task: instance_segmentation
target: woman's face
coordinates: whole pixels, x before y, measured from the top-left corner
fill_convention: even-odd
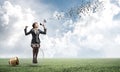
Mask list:
[[[39,27],[38,23],[35,23],[34,27],[37,28]]]

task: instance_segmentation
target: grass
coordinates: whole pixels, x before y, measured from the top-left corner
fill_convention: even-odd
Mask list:
[[[32,64],[32,60],[30,59],[20,59],[20,65],[14,67],[9,65],[8,62],[9,59],[0,59],[0,72],[120,72],[120,59],[39,59],[39,63],[35,65],[36,64]]]

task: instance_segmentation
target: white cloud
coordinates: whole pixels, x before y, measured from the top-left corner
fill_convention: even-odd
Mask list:
[[[99,13],[91,14],[91,16],[86,17],[82,20],[78,21],[78,24],[77,22],[74,30],[74,33],[78,35],[78,36],[82,36],[87,37],[85,38],[87,39],[82,42],[80,43],[82,43],[84,47],[91,48],[95,50],[96,50],[96,49],[100,51],[102,50],[102,51],[104,55],[104,57],[120,57],[120,53],[118,53],[119,51],[119,45],[116,44],[113,39],[114,39],[114,37],[110,37],[113,35],[112,32],[109,31],[117,27],[118,25],[119,27],[119,25],[115,23],[119,23],[119,21],[117,22],[113,20],[113,17],[120,12],[120,8],[118,6],[111,3],[109,2],[111,1],[107,0],[106,1],[104,4],[105,9],[101,11],[100,12],[102,13],[97,12]],[[83,27],[80,25],[84,24],[87,23],[87,26]],[[115,41],[119,42],[119,37],[116,38],[118,39],[115,39]],[[109,36],[108,34],[109,32]]]
[[[114,38],[115,43],[120,45],[120,35],[118,34],[115,39]]]
[[[9,16],[6,14],[1,17],[1,21],[3,21],[3,25],[1,26],[7,25],[9,22]]]
[[[30,47],[30,44],[31,36],[29,36],[25,37],[24,32],[24,28],[26,25],[29,26],[28,29],[29,31],[31,27],[32,29],[32,24],[35,20],[36,21],[35,15],[37,18],[35,11],[34,11],[30,8],[28,8],[24,7],[24,9],[21,5],[17,4],[14,4],[14,2],[8,1],[4,1],[3,5],[1,7],[0,15],[1,15],[0,19],[1,25],[0,24],[1,28],[1,33],[3,33],[3,34],[0,39],[1,39],[0,43],[1,47],[1,51],[0,52],[2,56],[0,56],[1,57],[9,57],[15,55],[13,56],[28,57],[32,57],[31,53],[32,51]],[[41,17],[45,15],[40,14]],[[48,11],[43,12],[46,13],[48,16],[47,12]]]
[[[41,47],[44,51],[45,53],[45,57],[51,57],[49,58],[56,57],[74,57],[72,58],[79,57],[120,57],[119,49],[120,41],[120,37],[118,33],[114,36],[113,35],[110,31],[116,28],[116,27],[120,27],[119,22],[120,24],[120,21],[115,21],[114,22],[113,17],[119,13],[120,13],[120,7],[119,7],[116,5],[111,3],[110,0],[105,0],[107,1],[101,0],[100,1],[100,2],[103,1],[104,8],[100,8],[100,6],[98,11],[94,13],[91,12],[87,15],[83,15],[78,21],[74,22],[71,20],[66,20],[64,23],[60,24],[62,23],[58,20],[59,21],[53,21],[56,19],[47,20],[50,21],[47,25],[48,29],[48,33],[46,36],[40,36],[41,38]],[[52,12],[48,13],[48,12],[52,8],[46,7],[46,12],[44,8],[43,7],[44,13],[43,11],[43,15],[41,11],[40,10],[40,14],[37,13],[30,8],[23,8],[22,6],[14,4],[14,5],[9,1],[5,1],[3,7],[2,5],[3,12],[0,12],[2,14],[1,21],[4,25],[12,28],[12,30],[8,31],[9,32],[9,37],[5,36],[6,37],[7,37],[6,41],[2,40],[4,41],[0,42],[3,47],[7,47],[1,52],[1,57],[5,56],[7,57],[15,55],[22,57],[31,57],[33,56],[28,54],[32,53],[32,49],[30,49],[30,43],[31,37],[25,37],[24,34],[23,30],[25,25],[28,25],[30,30],[33,21],[35,21],[37,17],[38,19],[36,20],[42,19],[38,17],[41,16],[43,20],[44,16],[45,17],[49,19],[51,15]],[[53,14],[53,17],[57,18],[56,14],[58,17],[62,17],[59,19],[65,19],[64,12],[60,12],[55,11]],[[48,34],[52,34],[54,31],[56,33],[53,33],[59,36],[51,36]],[[73,31],[69,30],[67,32],[65,31],[67,28],[71,28],[72,27]],[[8,53],[13,52],[10,54],[2,53],[6,51],[7,50],[8,52]],[[9,45],[10,49],[6,50],[8,47]],[[40,4],[44,7],[46,5]],[[41,52],[39,54],[41,57]],[[18,47],[17,49],[15,48]],[[6,42],[7,40],[7,44]],[[19,53],[18,51],[19,49]]]
[[[48,37],[50,43],[52,43],[52,45],[45,48],[49,48],[51,49],[47,51],[51,51],[51,53],[53,53],[51,57],[57,56],[58,57],[81,57],[83,56],[81,55],[88,57],[120,57],[119,50],[119,45],[118,45],[115,43],[114,42],[114,37],[116,37],[116,36],[112,36],[112,32],[110,32],[110,31],[118,26],[119,21],[117,21],[117,22],[113,20],[113,17],[120,12],[120,8],[118,6],[111,3],[110,2],[109,0],[108,0],[106,1],[105,1],[103,5],[104,5],[104,9],[101,9],[96,12],[97,13],[92,13],[83,17],[76,22],[71,24],[75,25],[73,29],[74,29],[73,32],[69,31],[63,35],[63,36],[59,38],[55,38],[51,40],[51,39],[52,38]],[[95,52],[93,52],[89,54],[83,52],[86,52],[88,50],[89,51],[93,50]],[[65,25],[68,26],[67,24],[72,22],[68,20],[65,23]],[[118,37],[115,40],[116,41],[118,42],[120,40],[116,40],[120,37]],[[101,54],[97,53],[100,52]],[[94,55],[94,56],[91,55],[95,54]],[[46,46],[45,44],[44,46]],[[87,49],[86,51],[86,47]],[[80,54],[81,56],[79,56]],[[113,10],[114,9],[116,10]],[[49,57],[49,54],[48,55]]]
[[[56,19],[58,19],[58,20],[63,18],[64,16],[64,12],[60,12],[56,11],[53,13],[53,17]]]

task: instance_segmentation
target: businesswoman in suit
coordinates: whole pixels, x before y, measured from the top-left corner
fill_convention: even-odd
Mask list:
[[[43,26],[44,30],[45,31],[43,31],[38,28],[39,26],[40,25],[36,22],[34,22],[32,26],[33,27],[28,33],[27,30],[28,26],[25,26],[24,33],[25,31],[25,35],[27,35],[31,34],[32,35],[31,46],[33,50],[33,63],[37,63],[37,58],[40,46],[40,40],[39,35],[42,34],[46,34],[46,30],[47,32],[45,25],[44,24],[40,24]]]

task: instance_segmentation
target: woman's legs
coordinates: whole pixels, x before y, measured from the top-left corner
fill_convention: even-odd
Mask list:
[[[37,46],[35,49],[35,56],[34,54],[35,59],[35,63],[37,63],[37,55],[38,57],[39,48]]]
[[[35,53],[36,57],[37,58],[39,50],[39,47],[37,47],[35,52],[36,54]]]
[[[37,46],[36,44],[36,47],[32,47],[33,49],[33,63],[37,63],[37,58],[39,50],[40,45]]]
[[[37,63],[37,55],[38,57],[39,48],[37,47],[35,48],[33,48],[33,63]]]
[[[35,50],[35,48],[33,46],[33,63],[35,63],[35,57],[36,59],[35,53],[36,55]]]

